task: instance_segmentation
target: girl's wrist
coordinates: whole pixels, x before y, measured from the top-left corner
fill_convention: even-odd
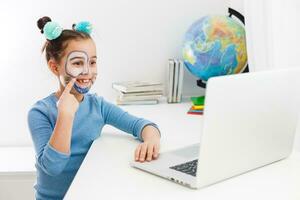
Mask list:
[[[148,126],[145,126],[141,134],[142,139],[145,141],[148,141],[146,140],[157,138],[159,141],[160,137],[160,134],[159,130],[155,127],[151,125],[146,125]]]
[[[72,113],[58,110],[58,117],[65,119],[72,119],[73,121],[75,114],[76,113]]]

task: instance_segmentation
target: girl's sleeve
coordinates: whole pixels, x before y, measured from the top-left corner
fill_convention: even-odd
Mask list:
[[[113,126],[123,131],[131,134],[136,137],[140,140],[143,141],[142,137],[141,136],[142,131],[145,126],[149,125],[153,126],[159,130],[158,126],[154,123],[148,120],[134,116],[123,110],[119,107],[118,106],[108,102],[102,97],[98,97],[97,95],[97,101],[105,124],[108,124]]]
[[[49,144],[49,140],[52,134],[53,130],[50,122],[48,118],[44,113],[42,105],[38,103],[28,112],[28,124],[31,135],[34,145],[36,153],[36,161],[38,166],[46,173],[51,176],[55,176],[61,173],[65,167],[69,159],[70,154],[66,154],[58,151]]]

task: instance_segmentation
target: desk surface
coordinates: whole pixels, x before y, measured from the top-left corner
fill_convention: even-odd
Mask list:
[[[25,174],[35,174],[36,169],[35,168],[35,155],[34,148],[30,146],[28,147],[0,147],[0,156],[1,160],[0,169],[0,175],[6,175]]]
[[[218,199],[244,199],[270,199],[274,200],[278,199],[300,200],[300,194],[296,187],[300,185],[300,153],[295,153],[287,159],[234,178],[219,183],[199,190],[193,190],[136,169],[129,166],[129,162],[133,159],[134,151],[139,142],[129,135],[125,134],[121,131],[112,127],[106,126],[103,130],[102,136],[94,142],[66,195],[65,199],[70,199],[74,200],[79,199],[142,199],[168,199],[172,198],[191,199],[203,199],[207,200]],[[141,106],[124,106],[123,109],[128,111],[132,114],[149,119],[157,123],[160,127],[162,133],[161,148],[161,152],[172,149],[199,142],[202,128],[202,117],[195,115],[187,115],[186,113],[191,103],[183,103],[181,104],[165,104]]]

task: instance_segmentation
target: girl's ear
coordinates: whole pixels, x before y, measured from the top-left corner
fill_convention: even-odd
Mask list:
[[[49,68],[52,72],[53,73],[57,76],[59,75],[59,66],[57,62],[53,59],[50,59],[48,62],[48,66]]]

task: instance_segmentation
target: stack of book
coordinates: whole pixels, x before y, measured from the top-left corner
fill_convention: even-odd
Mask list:
[[[152,82],[138,81],[126,81],[124,82],[117,82],[112,84],[112,88],[116,90],[118,92],[118,96],[116,100],[117,105],[128,105],[147,104],[155,104],[159,103],[159,99],[163,96],[163,84],[161,83]]]
[[[187,113],[190,114],[198,115],[202,115],[203,114],[204,106],[205,96],[201,96],[199,97],[191,97],[192,102],[193,104]]]
[[[184,64],[182,60],[176,59],[169,59],[168,64],[168,94],[167,99],[168,103],[176,103],[181,102],[182,94],[182,90],[184,70]]]

